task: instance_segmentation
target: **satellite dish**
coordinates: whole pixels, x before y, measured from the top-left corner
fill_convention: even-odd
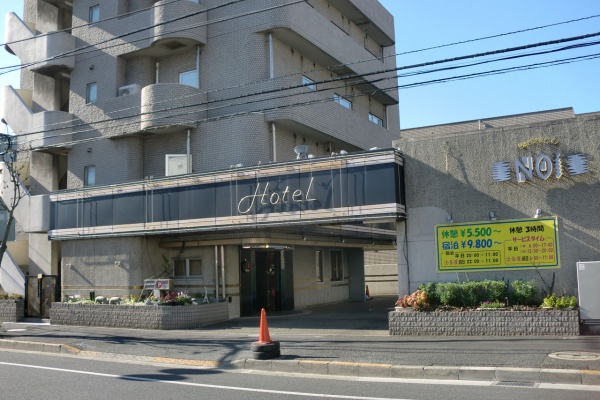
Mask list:
[[[297,155],[296,159],[306,159],[307,157],[308,149],[308,145],[299,145],[294,148],[294,151]]]

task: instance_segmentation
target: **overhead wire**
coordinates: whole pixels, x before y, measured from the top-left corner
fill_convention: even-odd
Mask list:
[[[565,38],[549,41],[513,47],[511,48],[486,52],[415,64],[361,74],[345,75],[325,80],[315,81],[311,84],[319,85],[346,81],[350,79],[363,78],[368,76],[377,75],[381,75],[402,70],[411,69],[457,61],[458,60],[465,60],[492,55],[497,55],[525,49],[532,49],[537,47],[546,46],[550,44],[565,43],[585,38],[599,36],[600,32],[569,38]],[[224,98],[212,100],[203,103],[201,102],[185,106],[186,107],[197,107],[202,105],[240,99],[255,96],[276,93],[280,93],[284,91],[301,88],[307,86],[306,84],[299,84],[286,87],[267,90],[240,95],[230,98]],[[567,50],[579,47],[599,44],[599,42],[590,42],[536,53],[535,55]],[[118,118],[110,118],[103,120],[85,122],[79,125],[80,126],[100,123],[135,117],[137,115],[129,115]],[[139,108],[138,107],[126,108],[113,111],[110,113],[118,113]],[[504,58],[507,59],[520,58],[529,55],[525,54]],[[444,70],[460,68],[460,67],[447,67],[431,72],[436,72]],[[153,110],[154,113],[172,110],[173,108]],[[472,65],[487,63],[494,61],[498,61],[503,59],[497,59],[490,61],[483,61]],[[42,132],[42,131],[34,131],[21,135],[30,135]],[[168,102],[182,99],[185,97],[170,98]],[[50,125],[46,125],[43,132],[47,132],[52,131],[52,129],[47,129]],[[264,101],[273,100],[273,97],[268,99],[260,99],[256,101]],[[193,95],[206,95],[207,91]],[[240,103],[227,106],[238,106],[243,105],[243,103]],[[422,72],[416,72],[409,75],[417,75]],[[355,85],[358,83],[353,81],[349,86]],[[207,109],[203,111],[211,111],[215,109]],[[369,82],[375,82],[373,79]],[[392,79],[388,77],[384,79]]]
[[[420,82],[401,85],[397,85],[372,91],[344,96],[346,98],[352,98],[364,96],[370,96],[379,91],[386,91],[409,88],[454,80],[462,80],[481,76],[494,75],[527,69],[532,69],[592,59],[600,57],[600,53],[563,59],[530,64],[523,66],[510,67],[488,71],[474,73],[452,77],[443,78]],[[262,114],[266,112],[286,109],[301,106],[306,106],[334,101],[333,96],[321,99],[264,108],[252,110],[246,110],[235,113],[200,119],[191,120],[186,122],[194,122],[203,123],[215,121],[223,119],[229,119],[234,117],[253,114]],[[67,143],[72,144],[94,140],[107,139],[102,136],[97,138],[89,138]],[[179,116],[189,115],[189,112],[182,112],[181,114],[169,115],[164,118],[171,118]],[[178,109],[186,108],[191,106],[181,106],[164,111],[172,111]],[[331,90],[331,88],[325,88],[321,91]],[[263,102],[266,100],[262,99],[255,102]],[[387,81],[391,78],[385,78]],[[230,107],[229,104],[224,107]],[[110,129],[109,126],[104,129]],[[292,96],[297,94],[287,95]]]
[[[407,89],[415,87],[445,82],[453,80],[464,80],[489,75],[496,75],[521,70],[541,68],[562,64],[566,64],[574,62],[583,61],[587,59],[596,59],[600,58],[600,53],[590,55],[580,56],[567,59],[550,61],[541,63],[536,63],[522,66],[510,67],[494,70],[431,80],[403,85],[397,85],[380,89],[380,91],[387,91]],[[197,121],[202,123],[215,121],[223,119],[229,119],[254,114],[261,114],[295,107],[315,105],[334,101],[333,97],[330,97],[322,99],[277,106],[255,110],[247,110],[220,116],[202,119]],[[109,139],[103,135],[98,137],[88,138],[68,142],[67,144],[79,144]],[[352,98],[371,95],[372,91],[368,93],[357,93],[345,97]],[[45,148],[51,148],[57,146],[48,146]]]

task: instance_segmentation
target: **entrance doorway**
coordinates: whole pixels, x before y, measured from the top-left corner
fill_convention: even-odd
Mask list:
[[[35,318],[49,318],[49,313],[52,302],[56,302],[60,300],[60,295],[57,284],[58,276],[54,275],[43,275],[41,274],[37,276],[26,276],[25,291],[25,316]]]
[[[241,254],[241,316],[247,316],[259,314],[262,308],[268,311],[279,311],[290,310],[294,309],[293,298],[292,250],[242,249]]]

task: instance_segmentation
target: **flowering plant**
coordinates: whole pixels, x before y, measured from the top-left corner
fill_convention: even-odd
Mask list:
[[[497,302],[484,301],[479,307],[479,308],[484,309],[494,309],[505,308],[505,303],[501,302]]]
[[[192,299],[188,294],[181,292],[180,293],[176,292],[167,292],[160,298],[159,302],[164,303],[177,303],[190,304],[192,303]]]
[[[431,308],[429,303],[427,295],[424,291],[418,290],[410,295],[406,295],[400,298],[396,301],[395,306],[402,307],[412,307],[416,311],[425,311]]]

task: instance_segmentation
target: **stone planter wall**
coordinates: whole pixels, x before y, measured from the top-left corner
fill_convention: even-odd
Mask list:
[[[65,303],[53,303],[50,312],[50,322],[54,325],[65,325],[88,326],[164,330],[191,329],[229,320],[228,303],[221,303],[198,305],[174,306],[143,306]]]
[[[24,300],[20,299],[21,300],[0,300],[0,322],[19,322],[23,321],[24,317]]]
[[[565,335],[570,336],[579,335],[579,310],[512,311],[476,310],[464,312],[403,312],[393,311],[389,313],[389,335],[417,335],[474,336],[513,336],[530,335],[534,336],[551,335]]]

